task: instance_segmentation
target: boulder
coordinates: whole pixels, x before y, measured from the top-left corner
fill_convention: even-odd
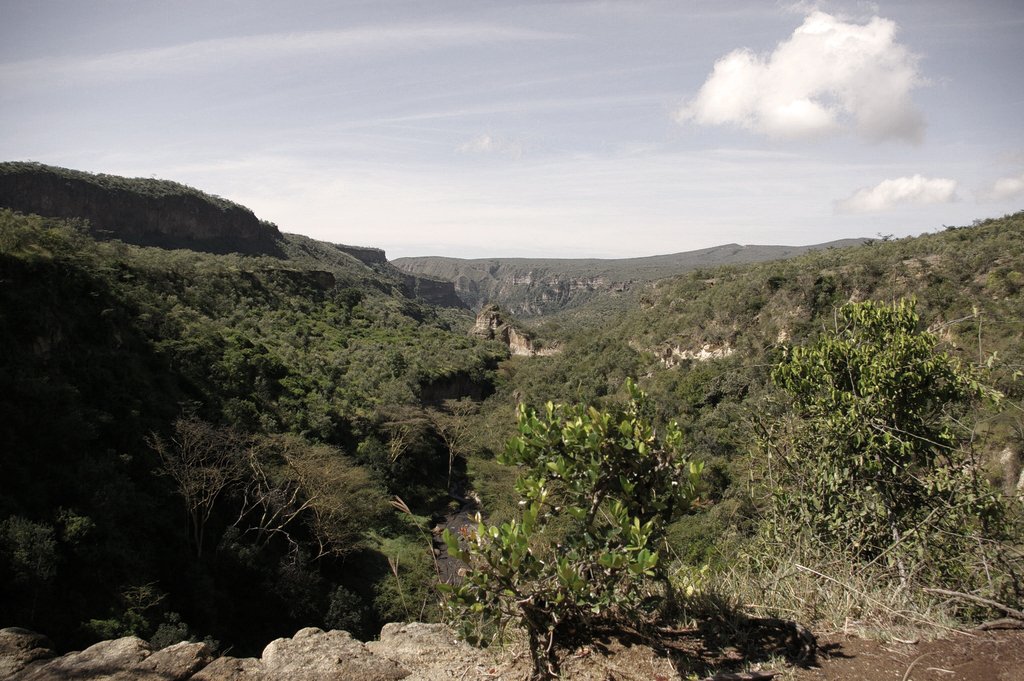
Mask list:
[[[12,627],[0,629],[0,678],[5,679],[13,676],[33,662],[54,657],[55,653],[52,642],[46,636],[21,628]]]
[[[117,681],[184,681],[209,664],[213,657],[211,650],[205,643],[192,643],[186,641],[156,651],[130,669],[116,675]]]
[[[251,658],[244,658],[222,657],[216,659],[192,677],[192,681],[267,681],[268,678],[259,659]]]
[[[392,660],[412,674],[407,681],[425,681],[437,679],[464,678],[467,671],[482,666],[483,653],[458,639],[448,626],[441,624],[412,623],[388,623],[382,629],[379,640],[365,643],[365,647],[376,656]]]
[[[94,681],[122,678],[118,674],[132,668],[151,655],[151,647],[144,641],[135,637],[127,637],[114,640],[103,641],[81,651],[73,652],[42,663],[31,664],[10,677],[12,681],[58,681],[66,679],[87,679]]]
[[[375,656],[360,642],[344,631],[325,631],[311,627],[300,630],[293,638],[282,638],[271,642],[264,650],[262,656],[263,670],[268,678],[295,681],[346,681],[354,678],[363,681],[393,681],[407,677],[409,673],[392,660]]]

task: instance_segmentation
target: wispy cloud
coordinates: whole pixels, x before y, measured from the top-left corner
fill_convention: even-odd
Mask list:
[[[895,138],[919,143],[923,135],[924,119],[911,100],[911,91],[922,84],[915,55],[896,41],[896,23],[876,16],[865,24],[848,23],[822,11],[813,11],[802,24],[770,54],[762,56],[745,49],[734,50],[718,61],[695,98],[685,104],[676,114],[679,121],[710,125],[734,125],[777,138],[806,138],[832,134],[850,127],[872,140]]]
[[[836,211],[842,213],[863,213],[888,211],[900,205],[915,204],[919,205],[949,203],[957,200],[956,192],[957,184],[955,180],[943,178],[928,178],[916,174],[912,176],[884,180],[874,187],[862,188],[846,199],[835,202]]]
[[[464,45],[492,44],[497,42],[562,40],[572,38],[569,34],[483,23],[452,23],[373,26],[333,30],[265,34],[198,41],[163,47],[81,56],[37,59],[0,64],[0,83],[28,82],[53,76],[99,79],[146,77],[151,75],[194,71],[246,62],[263,62],[293,57],[367,53],[398,50],[406,52]]]
[[[1020,197],[1024,197],[1024,173],[1016,176],[1006,177],[996,180],[993,184],[978,192],[977,199],[980,202],[997,202],[1015,199]]]
[[[488,134],[480,134],[460,145],[457,149],[460,153],[496,155],[508,156],[514,158],[521,158],[523,151],[523,143],[519,140],[507,137]]]

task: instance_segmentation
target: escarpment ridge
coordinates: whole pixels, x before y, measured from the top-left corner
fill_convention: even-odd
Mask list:
[[[389,279],[401,294],[443,307],[465,307],[451,282],[400,270],[389,262],[384,251],[379,248],[320,242],[299,235],[282,233],[277,225],[259,218],[247,207],[174,181],[148,178],[131,178],[106,174],[97,174],[31,162],[1,162],[0,167],[0,208],[52,218],[80,220],[90,235],[99,240],[119,240],[130,244],[168,249],[184,249],[215,254],[236,254],[273,257],[291,261],[315,261],[314,266],[359,264]]]
[[[209,252],[280,255],[281,233],[275,225],[258,219],[249,208],[172,181],[96,174],[35,163],[1,163],[0,168],[0,206],[21,212],[59,218],[88,220],[90,233],[100,238],[116,238],[139,245],[169,248],[187,248]]]
[[[503,258],[467,259],[433,256],[396,258],[392,264],[407,272],[453,282],[458,295],[471,309],[478,310],[488,303],[497,304],[511,313],[525,318],[545,315],[580,306],[599,296],[615,296],[649,282],[701,268],[721,265],[758,263],[794,257],[810,251],[852,246],[864,243],[866,239],[847,239],[807,246],[751,245],[729,244],[691,251],[646,257],[615,259],[571,259]]]

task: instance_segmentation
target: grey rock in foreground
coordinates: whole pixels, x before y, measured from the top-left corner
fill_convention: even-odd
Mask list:
[[[454,677],[466,679],[482,678],[474,670],[490,670],[487,678],[503,678],[493,673],[494,665],[485,661],[486,654],[459,641],[445,625],[412,623],[386,625],[379,641],[364,644],[343,631],[325,631],[315,628],[302,629],[292,637],[277,639],[266,646],[260,659],[224,657],[214,659],[206,644],[184,642],[156,651],[145,641],[132,637],[100,642],[84,650],[57,656],[49,639],[31,631],[14,628],[0,630],[0,678],[12,681],[54,681],[68,679],[87,681],[354,681],[429,681]]]
[[[193,674],[209,664],[213,656],[206,644],[183,642],[154,652],[147,642],[134,637],[130,637],[100,642],[86,649],[55,657],[52,648],[45,651],[36,648],[37,653],[32,660],[26,655],[7,655],[9,649],[23,650],[39,638],[39,634],[17,629],[2,629],[0,639],[10,644],[0,648],[0,668],[5,674],[1,677],[17,681],[55,681],[65,679],[77,679],[123,681],[183,681],[192,678]]]
[[[0,679],[8,679],[31,663],[36,661],[54,657],[53,645],[47,637],[25,629],[17,628],[5,628],[0,631]]]
[[[351,679],[364,679],[368,681],[395,681],[409,676],[409,672],[390,659],[378,657],[369,652],[363,644],[344,631],[325,632],[315,627],[299,630],[292,639],[283,638],[272,641],[264,650],[262,656],[263,675],[271,679],[292,679],[296,681],[341,681]]]
[[[451,629],[442,624],[394,623],[384,626],[379,640],[363,644],[344,631],[325,631],[315,628],[302,629],[290,638],[277,639],[266,646],[260,658],[213,657],[206,644],[185,642],[154,651],[148,643],[133,636],[99,643],[84,650],[57,656],[48,639],[34,632],[13,628],[0,630],[0,680],[21,681],[253,681],[447,681],[521,681],[530,674],[530,658],[521,647],[479,650],[457,639]],[[584,648],[564,657],[562,672],[565,678],[603,681],[611,676],[621,681],[682,678],[669,659],[642,645],[622,645],[611,643],[603,653],[597,648]]]

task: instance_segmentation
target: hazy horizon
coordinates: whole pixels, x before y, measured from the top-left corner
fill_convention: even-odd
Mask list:
[[[0,125],[0,159],[33,161],[93,172],[175,180],[245,205],[283,230],[333,242],[384,248],[390,258],[433,255],[456,257],[628,258],[685,252],[732,243],[800,246],[888,233],[901,238],[1024,209],[1023,48],[1024,6],[1011,0],[914,2],[768,2],[572,1],[302,2],[283,6],[268,0],[164,3],[120,0],[27,3],[0,0]]]

